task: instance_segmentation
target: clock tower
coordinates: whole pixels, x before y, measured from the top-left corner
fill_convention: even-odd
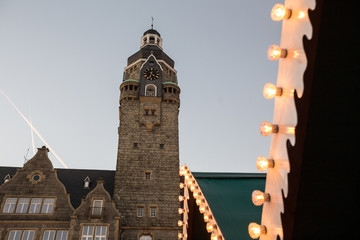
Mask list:
[[[180,103],[179,97],[180,91],[177,80],[177,74],[174,68],[174,61],[162,50],[162,39],[159,33],[154,29],[150,29],[142,35],[140,50],[128,58],[128,64],[124,70],[123,81],[120,87],[120,120],[117,162],[114,189],[114,198],[121,215],[120,239],[143,240],[154,239],[158,240],[177,239],[178,229],[177,222],[179,218],[178,210],[179,206],[179,158],[178,115]]]

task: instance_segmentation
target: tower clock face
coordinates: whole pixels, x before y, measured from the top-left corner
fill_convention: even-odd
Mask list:
[[[150,67],[146,69],[143,73],[145,79],[150,80],[155,80],[159,78],[160,74],[158,70],[154,68]]]

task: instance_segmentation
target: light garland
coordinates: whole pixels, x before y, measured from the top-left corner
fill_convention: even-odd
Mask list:
[[[178,220],[178,225],[183,227],[183,232],[178,235],[179,239],[187,240],[187,222],[188,214],[187,216],[188,209],[189,191],[192,193],[195,200],[197,206],[199,206],[199,211],[203,216],[204,221],[206,224],[206,228],[207,232],[211,233],[210,240],[225,240],[209,206],[204,195],[201,190],[195,178],[190,171],[186,165],[180,167],[179,175],[184,177],[185,183],[179,185],[180,189],[184,189],[184,196],[179,196],[179,200],[183,201],[184,207],[179,209],[179,214],[182,208],[183,220]]]

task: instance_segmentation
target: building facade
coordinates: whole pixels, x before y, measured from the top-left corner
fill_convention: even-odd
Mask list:
[[[54,169],[48,155],[47,147],[39,148],[37,154],[20,168],[0,167],[0,176],[4,179],[0,186],[0,239],[15,240],[31,240],[35,239],[54,240],[80,239],[85,240],[125,239],[130,240],[155,240],[177,239],[179,228],[177,224],[180,217],[178,213],[179,203],[178,197],[180,192],[178,122],[180,88],[178,87],[174,61],[163,52],[161,35],[155,29],[150,29],[141,37],[141,49],[127,60],[129,65],[125,68],[123,82],[120,87],[120,117],[118,155],[116,171],[61,169]]]

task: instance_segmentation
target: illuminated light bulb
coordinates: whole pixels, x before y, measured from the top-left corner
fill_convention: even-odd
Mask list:
[[[198,186],[194,185],[191,185],[190,188],[191,193],[192,192],[197,189],[198,189]]]
[[[181,176],[185,176],[186,175],[186,171],[184,170],[180,170],[179,175]]]
[[[188,180],[187,183],[187,185],[191,186],[195,184],[195,180]]]
[[[265,202],[269,202],[270,200],[270,194],[266,193],[264,193],[258,190],[254,190],[252,193],[252,201],[255,206],[260,206]]]
[[[206,228],[208,233],[209,233],[215,230],[216,228],[217,230],[217,225],[209,221],[210,222],[207,222]]]
[[[178,233],[178,239],[182,239],[184,236],[182,233]]]
[[[189,180],[189,175],[185,175],[185,179],[186,181]]]
[[[195,199],[201,196],[202,194],[202,193],[198,191],[194,191],[193,196]]]
[[[256,166],[259,171],[264,171],[269,168],[273,168],[275,164],[274,160],[272,159],[268,159],[262,156],[261,156],[256,159]]]
[[[263,121],[260,125],[260,131],[261,135],[266,136],[267,136],[273,133],[278,133],[279,129],[278,125]]]
[[[180,170],[185,170],[185,171],[189,168],[185,165],[184,165],[180,167]]]
[[[180,183],[179,185],[180,189],[182,189],[186,186],[185,185],[184,183]]]
[[[272,9],[271,12],[271,19],[274,21],[280,21],[284,19],[289,19],[291,17],[292,11],[291,9],[286,9],[284,5],[280,4],[275,4]]]
[[[197,206],[198,206],[205,202],[203,198],[197,198],[196,201]]]
[[[184,201],[185,197],[181,195],[179,195],[179,202]]]
[[[206,204],[202,204],[199,206],[199,210],[201,214],[202,214],[208,210],[209,209],[208,206],[204,205]]]
[[[285,58],[287,55],[287,50],[279,47],[278,45],[271,45],[268,49],[268,59],[274,61],[280,58]]]
[[[265,226],[264,225],[260,225],[255,223],[250,223],[248,227],[248,231],[250,236],[252,239],[256,239],[260,237],[260,235],[266,234],[266,230],[267,231]]]
[[[178,220],[178,226],[180,227],[184,225],[184,222],[180,220]]]
[[[223,239],[222,236],[215,233],[212,233],[211,236],[211,240],[222,240]]]
[[[180,214],[182,214],[186,211],[184,209],[180,208],[179,207],[178,212]]]
[[[203,218],[204,218],[204,222],[208,222],[208,221],[212,220],[213,217],[211,216],[213,215],[207,212],[205,212]]]
[[[281,96],[283,92],[283,89],[279,87],[276,87],[274,84],[268,83],[264,86],[263,92],[263,96],[267,99],[271,99],[275,97],[276,96]]]

